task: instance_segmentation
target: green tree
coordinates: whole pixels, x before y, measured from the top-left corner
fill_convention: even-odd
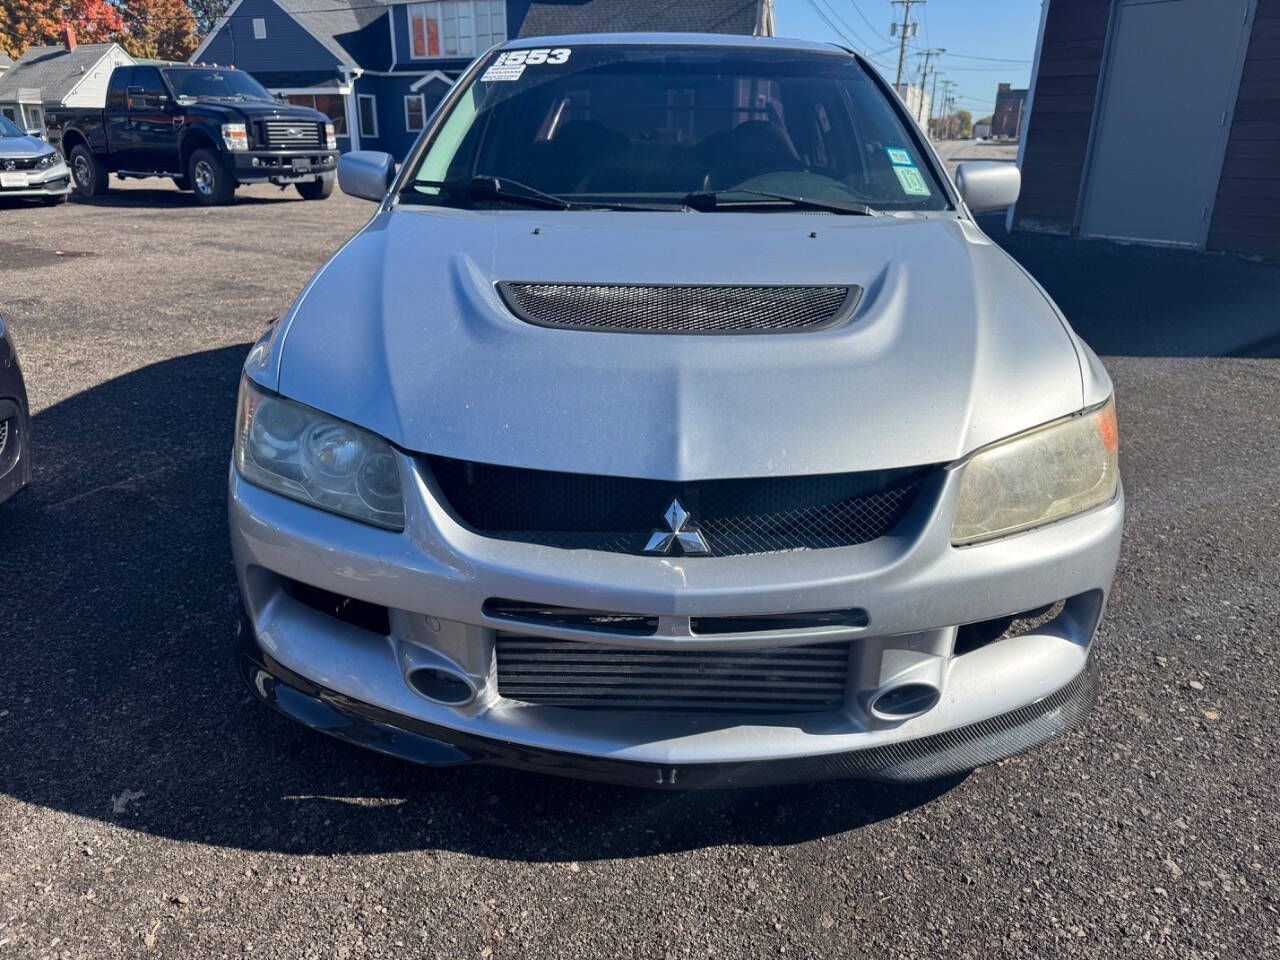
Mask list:
[[[961,139],[966,139],[972,137],[973,133],[973,119],[970,111],[964,109],[960,109],[955,112],[955,117],[958,129],[957,136]]]
[[[189,0],[189,6],[194,16],[196,33],[197,37],[202,40],[211,32],[219,19],[230,5],[230,0]]]

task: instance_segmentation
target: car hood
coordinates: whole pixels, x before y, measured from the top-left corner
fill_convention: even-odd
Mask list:
[[[311,108],[285,103],[262,101],[221,101],[213,99],[198,99],[187,105],[187,110],[200,112],[213,116],[225,116],[249,122],[272,119],[295,120],[302,122],[323,122],[329,119],[325,114]]]
[[[21,137],[0,137],[0,159],[24,159],[43,155],[52,151],[53,147],[47,142],[39,137],[33,136],[25,136]]]
[[[401,207],[379,213],[313,278],[248,373],[282,394],[373,430],[407,450],[529,468],[677,480],[858,471],[948,462],[985,443],[1080,409],[1083,400],[1081,362],[1064,323],[1036,285],[974,225],[959,218],[871,218],[769,213],[504,212]],[[498,281],[659,284],[859,284],[865,291],[851,319],[837,327],[793,334],[645,335],[546,328],[518,320],[494,291]]]

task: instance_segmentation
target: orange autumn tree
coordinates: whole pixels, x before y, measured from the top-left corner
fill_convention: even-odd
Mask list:
[[[106,0],[4,0],[0,5],[0,48],[16,60],[30,45],[54,45],[62,43],[64,26],[71,25],[78,42],[109,42],[123,29],[124,23],[119,8]]]
[[[195,33],[195,19],[185,0],[118,0],[124,23],[122,31],[113,38],[129,53],[136,58],[185,61],[197,45]]]

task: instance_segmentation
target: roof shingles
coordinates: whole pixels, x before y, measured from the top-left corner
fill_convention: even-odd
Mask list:
[[[60,101],[68,95],[85,74],[105,56],[114,44],[78,44],[74,50],[68,51],[62,46],[34,46],[29,48],[13,66],[0,75],[0,101],[16,99],[19,89],[39,89],[44,102]]]

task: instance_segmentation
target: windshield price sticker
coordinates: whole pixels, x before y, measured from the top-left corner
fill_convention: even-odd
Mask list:
[[[913,166],[894,166],[894,171],[905,194],[912,196],[930,196],[931,192],[917,168]]]
[[[906,166],[915,166],[909,154],[905,149],[893,147],[886,147],[886,152],[892,164]]]
[[[571,48],[534,48],[536,49],[506,51],[499,54],[481,77],[481,81],[513,81],[521,77],[526,66],[549,65],[559,65],[567,62],[571,54]]]

